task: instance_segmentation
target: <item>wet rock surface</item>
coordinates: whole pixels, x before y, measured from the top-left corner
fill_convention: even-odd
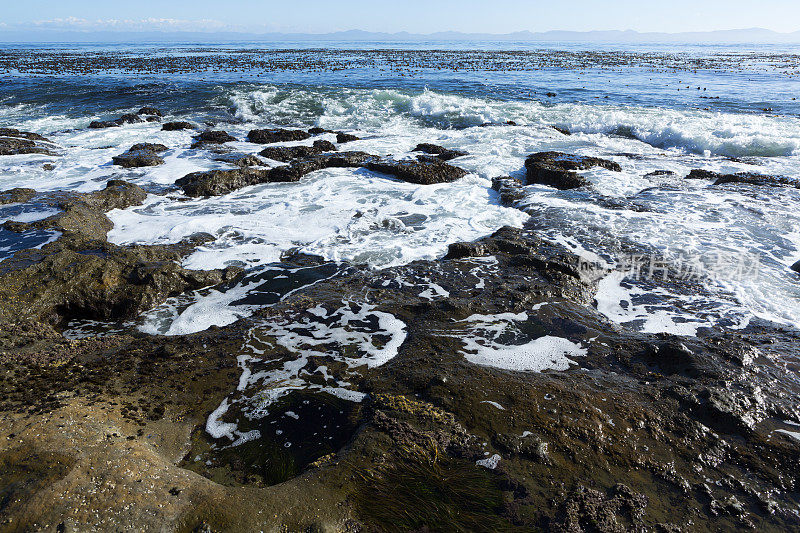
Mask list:
[[[195,129],[195,125],[190,122],[184,121],[175,121],[171,122],[167,122],[162,125],[162,131],[177,131],[189,129]]]
[[[168,299],[211,287],[222,294],[236,286],[242,273],[237,267],[199,272],[180,266],[186,256],[215,238],[201,233],[176,244],[151,246],[109,244],[107,210],[139,207],[148,195],[140,186],[113,179],[93,193],[41,192],[23,188],[0,192],[0,204],[31,203],[59,210],[57,214],[32,222],[5,222],[4,231],[48,230],[59,234],[53,242],[17,253],[0,264],[0,529],[59,531],[91,526],[107,530],[184,531],[711,531],[732,530],[785,531],[800,528],[800,446],[792,435],[800,421],[796,379],[800,331],[757,320],[734,335],[717,327],[702,328],[696,338],[640,333],[611,322],[597,310],[597,284],[608,272],[564,246],[543,239],[539,227],[505,228],[474,242],[452,242],[444,258],[380,270],[331,263],[298,253],[283,256],[282,267],[304,271],[310,282],[228,326],[189,335],[153,336],[140,333],[131,321]],[[190,197],[216,196],[255,184],[293,181],[325,168],[363,168],[422,185],[451,182],[468,172],[442,160],[456,151],[423,144],[418,159],[398,160],[338,148],[319,139],[310,146],[266,147],[260,155],[283,164],[269,168],[255,155],[233,152],[212,157],[239,168],[191,173],[175,182]],[[586,183],[576,171],[599,167],[619,172],[616,162],[545,151],[527,159],[528,182],[564,187]],[[320,130],[257,130],[254,143],[289,142],[337,132]],[[502,205],[513,206],[523,197],[521,180],[505,175],[491,181]],[[78,319],[104,322],[101,334],[77,338],[67,324]],[[125,153],[161,154],[167,146],[140,144]],[[615,209],[614,200],[597,196],[597,205]]]
[[[336,145],[328,141],[319,141],[314,141],[313,146],[272,147],[268,147],[261,151],[259,155],[276,161],[285,162],[289,162],[295,159],[306,158],[320,154],[324,152],[337,151]]]
[[[235,141],[237,139],[224,131],[212,130],[206,130],[195,137],[195,142],[192,146],[196,148],[202,147],[205,145],[217,145]]]
[[[529,156],[525,163],[527,180],[529,184],[541,184],[551,186],[563,190],[578,188],[588,185],[588,180],[575,171],[589,169],[595,167],[601,167],[613,171],[620,172],[621,168],[618,163],[600,158],[575,155],[558,152],[540,152]]]
[[[468,155],[467,152],[445,148],[434,144],[426,143],[422,143],[417,145],[413,151],[420,152],[435,156],[443,161],[448,161],[460,157]]]
[[[202,197],[223,195],[243,187],[280,180],[272,178],[278,176],[270,169],[243,167],[239,169],[227,170],[215,170],[191,173],[176,181],[176,185],[182,188],[185,194],[194,197]]]
[[[134,168],[152,166],[157,166],[164,163],[164,159],[159,154],[169,149],[164,144],[144,143],[139,143],[134,145],[124,153],[118,156],[113,157],[113,163],[124,168]]]
[[[0,128],[0,156],[9,155],[39,154],[46,155],[58,155],[54,144],[48,139],[35,133],[22,131],[11,128]]]
[[[327,141],[315,141],[314,146],[284,147],[271,147],[260,152],[260,156],[290,164],[267,168],[253,168],[249,166],[231,170],[215,170],[192,173],[176,181],[176,185],[182,188],[186,195],[196,197],[219,196],[249,186],[266,183],[296,182],[309,173],[328,168],[366,168],[373,171],[390,175],[407,182],[423,185],[452,182],[465,176],[467,171],[435,159],[399,161],[380,157],[357,151],[326,152],[337,147]]]
[[[369,162],[366,166],[370,170],[390,175],[407,182],[422,185],[427,185],[441,183],[448,183],[459,179],[467,175],[467,171],[433,158],[431,159],[407,160],[378,159]]]
[[[191,289],[198,289],[233,279],[241,272],[237,269],[202,271],[188,270],[179,266],[180,260],[196,247],[209,239],[209,235],[198,235],[176,245],[162,246],[117,246],[106,242],[105,235],[113,226],[104,213],[115,208],[122,209],[141,204],[147,195],[141,188],[123,181],[111,180],[103,190],[86,194],[68,193],[43,195],[37,201],[61,209],[60,213],[33,223],[6,222],[3,227],[9,231],[22,232],[32,229],[48,229],[58,231],[62,237],[38,249],[23,250],[0,263],[0,300],[3,304],[0,314],[0,324],[17,320],[30,320],[50,324],[60,324],[71,319],[119,319],[132,318],[166,299]]]
[[[145,122],[145,120],[137,114],[128,113],[122,115],[116,119],[105,121],[93,121],[89,124],[89,128],[94,129],[102,129],[115,127],[119,127],[124,125]]]
[[[797,528],[798,445],[773,431],[775,420],[800,420],[793,398],[782,393],[787,371],[770,361],[770,352],[798,345],[799,332],[762,323],[747,328],[736,339],[714,330],[694,339],[629,332],[610,324],[593,309],[594,277],[585,275],[582,260],[563,247],[539,239],[534,230],[506,228],[476,243],[455,243],[446,259],[377,271],[350,269],[346,274],[311,286],[235,325],[193,335],[164,338],[128,333],[69,342],[43,322],[18,320],[4,327],[0,345],[6,373],[0,382],[3,423],[0,444],[4,476],[19,478],[34,462],[52,474],[26,485],[28,504],[9,508],[15,519],[40,524],[82,519],[75,504],[98,476],[123,488],[135,507],[158,502],[152,519],[116,511],[102,491],[85,509],[120,527],[132,522],[189,529],[322,529],[411,530],[705,531],[753,528],[770,532]],[[464,338],[472,334],[476,315],[515,324],[500,343],[511,345],[546,335],[561,336],[587,348],[565,371],[517,372],[468,362]],[[406,334],[390,361],[377,366],[344,364],[357,348],[335,334],[304,357],[275,341],[282,324],[293,324],[294,338],[326,339],[302,328],[316,323],[334,328],[339,317],[366,315],[349,326],[373,332],[385,312],[401,322]],[[292,389],[274,397],[264,392],[282,390],[271,374],[296,360],[304,364]],[[209,435],[207,419],[222,404],[228,409],[212,418],[249,437],[234,445],[224,434]],[[364,397],[361,403],[346,399],[342,387]],[[433,283],[448,293],[433,297],[426,291]],[[373,337],[378,347],[392,341],[382,333]],[[136,489],[156,471],[148,492]],[[236,354],[248,355],[244,375]],[[752,394],[767,378],[774,386]],[[249,381],[259,372],[267,381]],[[296,259],[313,266],[314,258]]]
[[[258,129],[252,130],[248,133],[248,140],[253,143],[260,144],[269,144],[281,142],[300,141],[310,138],[311,134],[301,130],[277,129]]]
[[[777,187],[786,186],[800,188],[800,180],[782,176],[772,176],[746,172],[730,174],[725,174],[707,170],[699,169],[695,169],[690,172],[685,179],[695,179],[714,180],[713,185],[722,185],[731,183],[736,184],[742,184],[760,186],[768,186]]]

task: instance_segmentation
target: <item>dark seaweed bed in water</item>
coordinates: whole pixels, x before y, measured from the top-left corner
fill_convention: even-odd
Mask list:
[[[687,531],[750,528],[779,531],[800,527],[798,409],[800,279],[791,267],[800,257],[798,50],[784,46],[604,46],[493,44],[467,51],[463,43],[355,45],[237,43],[223,46],[153,45],[8,46],[0,56],[0,124],[4,149],[34,152],[0,157],[0,420],[0,525],[11,530],[68,530],[84,523],[99,528],[196,531],[296,530],[397,531],[417,530]]]

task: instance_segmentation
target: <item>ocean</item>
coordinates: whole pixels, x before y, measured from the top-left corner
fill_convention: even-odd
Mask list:
[[[215,236],[186,259],[184,266],[201,270],[240,265],[246,277],[228,286],[178,296],[139,317],[134,325],[147,333],[178,335],[226,325],[316,280],[281,264],[281,255],[293,249],[331,261],[330,275],[352,264],[376,269],[443,257],[450,243],[476,240],[504,227],[529,225],[548,238],[613,271],[600,282],[594,306],[614,322],[637,331],[694,336],[703,327],[743,329],[755,318],[795,326],[800,320],[800,278],[790,267],[800,259],[800,188],[766,187],[685,179],[693,168],[725,173],[747,172],[798,179],[800,166],[800,45],[633,45],[629,44],[408,42],[396,43],[240,43],[215,45],[183,44],[0,46],[0,126],[40,133],[58,144],[61,156],[21,155],[0,158],[0,189],[26,187],[42,191],[94,191],[111,179],[125,179],[151,192],[144,205],[111,212],[110,243],[171,244],[200,231]],[[146,105],[157,106],[168,120],[187,120],[234,135],[234,151],[255,154],[263,147],[245,141],[249,129],[270,127],[309,128],[314,126],[358,135],[347,149],[408,159],[416,144],[429,142],[469,153],[451,162],[470,173],[456,182],[429,186],[410,185],[363,169],[325,169],[294,183],[254,185],[217,198],[187,198],[172,184],[190,172],[229,167],[190,145],[195,131],[162,131],[160,122],[146,122],[105,129],[87,129],[90,121],[112,119]],[[620,163],[621,173],[598,168],[583,172],[591,186],[564,192],[544,185],[527,185],[516,205],[503,205],[491,179],[504,175],[524,179],[524,160],[529,154],[547,151],[601,157]],[[161,166],[126,170],[112,164],[111,159],[139,141],[161,143],[169,148]],[[0,260],[58,237],[49,231],[21,234],[0,229]],[[0,207],[0,221],[32,222],[53,214],[39,205],[13,204]],[[663,283],[654,263],[685,272],[688,284]],[[110,324],[73,323],[65,334],[78,337],[112,328]]]

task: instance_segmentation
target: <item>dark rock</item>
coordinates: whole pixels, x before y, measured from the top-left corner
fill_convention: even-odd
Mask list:
[[[214,170],[191,173],[176,181],[176,185],[182,188],[186,196],[197,197],[220,196],[241,188],[261,183],[270,182],[271,169],[245,167],[231,170]]]
[[[713,185],[721,185],[729,183],[736,183],[753,185],[758,186],[787,186],[800,188],[800,180],[782,176],[774,176],[745,172],[730,174],[724,174],[701,169],[693,169],[685,179],[711,179],[715,180]]]
[[[47,143],[52,144],[52,142],[40,135],[30,132],[26,132],[10,128],[0,128],[0,156],[5,155],[37,154],[48,155],[58,155],[51,147],[41,143]]]
[[[268,144],[280,142],[300,141],[305,140],[311,137],[310,133],[300,130],[276,129],[256,129],[248,132],[248,141],[259,144]]]
[[[507,176],[503,176],[501,177],[496,177],[492,179],[492,189],[500,194],[501,205],[507,206],[511,206],[521,199],[525,196],[523,185],[520,180]]]
[[[199,134],[195,139],[195,146],[201,146],[204,144],[224,144],[224,143],[236,141],[236,138],[223,131],[208,130]]]
[[[168,150],[168,148],[162,144],[142,143],[138,143],[122,154],[112,158],[114,164],[127,168],[136,168],[150,166],[156,166],[164,163],[164,159],[158,155],[161,152]]]
[[[403,181],[423,185],[452,182],[464,177],[469,173],[460,168],[448,164],[436,159],[428,161],[418,161],[408,160],[400,161],[389,159],[377,159],[368,162],[366,166],[373,171],[391,175]]]
[[[25,139],[36,141],[51,142],[50,140],[41,135],[31,132],[19,131],[21,130],[10,128],[0,128],[0,137],[7,137]]]
[[[36,190],[25,188],[15,188],[13,189],[0,192],[0,205],[15,203],[24,203],[30,201],[36,194]]]
[[[562,134],[567,136],[571,136],[572,134],[569,129],[557,126],[551,126],[552,128]]]
[[[231,280],[241,272],[237,269],[195,271],[182,268],[178,263],[197,243],[183,243],[179,245],[156,247],[119,247],[102,241],[61,239],[38,250],[26,250],[5,261],[0,272],[0,297],[7,303],[0,312],[0,321],[27,319],[39,320],[48,323],[60,323],[72,319],[123,319],[132,318],[164,301],[167,297]]]
[[[628,531],[636,531],[644,529],[642,520],[648,503],[647,497],[641,494],[637,494],[625,485],[619,484],[605,493],[581,486],[570,494],[568,498],[561,504],[559,513],[548,529],[557,533],[577,533],[586,531],[614,533]]]
[[[715,179],[722,175],[718,173],[712,171],[701,169],[692,169],[685,179]]]
[[[164,131],[175,131],[189,129],[195,129],[195,127],[192,123],[184,121],[176,121],[174,122],[168,122],[163,124],[162,129]]]
[[[96,129],[101,129],[121,126],[125,124],[139,123],[143,122],[142,118],[138,115],[129,113],[130,114],[124,114],[116,119],[108,121],[94,121],[90,123],[89,128]]]
[[[337,138],[336,142],[340,144],[356,141],[360,140],[360,138],[354,135],[341,132],[336,132]]]
[[[163,117],[163,113],[158,109],[154,107],[150,106],[146,106],[139,109],[138,114],[148,116]]]
[[[545,96],[552,98],[557,96],[557,94],[553,92],[548,92],[544,94],[547,95]]]
[[[269,147],[260,152],[261,156],[277,161],[286,162],[301,158],[306,158],[320,154],[324,152],[336,151],[336,146],[332,143],[328,141],[318,140],[313,143],[313,146]]]
[[[43,163],[42,169],[46,171],[52,171],[56,168],[54,164],[49,163],[45,163],[44,165]]]
[[[230,153],[228,154],[221,154],[215,157],[214,160],[231,164],[239,167],[260,166],[265,166],[265,163],[255,155],[240,153]]]
[[[796,262],[791,266],[791,270],[792,270],[795,272],[800,273],[800,260]]]
[[[613,171],[621,172],[621,167],[615,162],[599,158],[573,155],[559,152],[541,152],[529,156],[525,162],[528,183],[542,184],[547,185],[563,190],[578,188],[588,184],[587,180],[574,171],[583,170],[598,166]]]
[[[672,176],[676,174],[672,171],[668,170],[656,170],[645,175],[644,177],[649,177],[668,176]]]
[[[463,151],[448,149],[434,144],[426,143],[422,143],[417,145],[413,151],[417,152],[421,152],[435,156],[444,161],[448,161],[460,157],[468,155],[468,153]]]
[[[328,133],[331,134],[335,134],[338,132],[319,127],[313,127],[307,131],[309,134],[314,136]]]
[[[105,239],[106,234],[114,226],[103,213],[115,208],[122,209],[141,204],[147,196],[142,188],[121,180],[108,180],[105,189],[89,193],[51,193],[43,196],[41,201],[63,211],[45,219],[29,223],[5,222],[2,226],[6,230],[21,232],[33,229],[54,229],[69,237],[95,239]]]

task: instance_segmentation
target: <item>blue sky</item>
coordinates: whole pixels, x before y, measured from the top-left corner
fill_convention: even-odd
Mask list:
[[[469,32],[503,33],[519,31],[631,29],[641,31],[677,32],[759,27],[785,32],[800,30],[800,0],[620,0],[397,0],[390,2],[355,0],[301,0],[292,2],[267,0],[141,0],[132,3],[109,0],[29,0],[25,1],[1,0],[0,5],[0,27],[20,27],[139,30],[214,30],[326,32],[353,29],[394,32],[405,31],[425,33],[450,30]]]

